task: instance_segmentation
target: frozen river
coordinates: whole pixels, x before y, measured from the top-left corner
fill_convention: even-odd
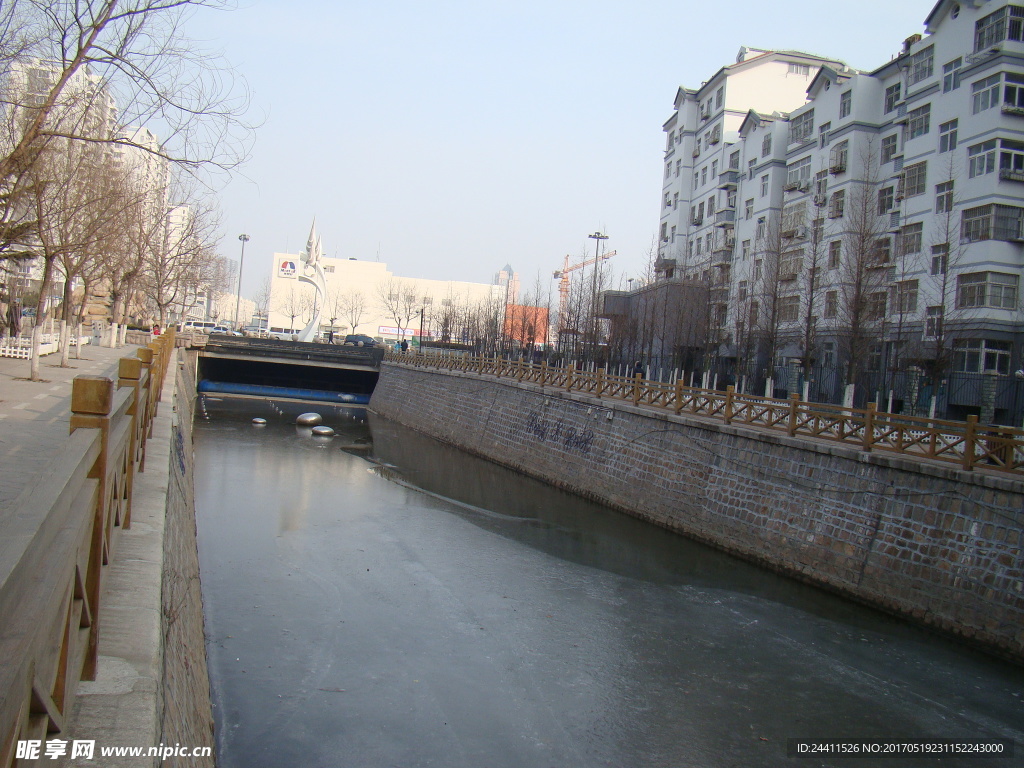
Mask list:
[[[209,658],[218,732],[219,764],[225,768],[288,766],[493,768],[793,766],[1024,766],[1024,675],[1020,669],[976,654],[946,640],[454,450],[359,409],[208,398],[196,421],[196,499]],[[1000,760],[787,758],[787,739],[880,738],[902,742],[939,737],[969,740],[998,737],[1017,741],[1017,756]],[[296,414],[319,411],[338,436],[318,439],[294,425]],[[269,420],[265,428],[251,426],[255,416]]]

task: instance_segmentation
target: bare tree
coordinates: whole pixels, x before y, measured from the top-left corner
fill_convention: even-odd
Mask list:
[[[351,333],[355,334],[366,310],[366,298],[361,291],[353,289],[344,295],[343,300],[342,309],[343,317],[347,320]]]

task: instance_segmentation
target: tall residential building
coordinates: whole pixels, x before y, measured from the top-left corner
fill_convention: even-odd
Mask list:
[[[909,36],[893,59],[872,72],[854,71],[840,62],[789,52],[742,51],[736,63],[720,69],[699,89],[678,91],[674,113],[664,126],[667,139],[657,275],[660,280],[700,280],[709,285],[704,365],[730,371],[733,380],[771,380],[776,394],[796,392],[827,401],[886,399],[879,406],[919,413],[927,409],[958,418],[974,412],[987,419],[1004,419],[1024,406],[1012,373],[1022,367],[1024,328],[1019,284],[1024,262],[1024,9],[1003,0],[940,0],[925,20],[925,34]]]

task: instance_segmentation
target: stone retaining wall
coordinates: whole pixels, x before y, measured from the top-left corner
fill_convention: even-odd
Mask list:
[[[208,758],[169,757],[161,764],[168,766],[213,766],[215,762],[213,720],[205,646],[203,611],[197,548],[193,479],[192,422],[196,394],[194,381],[195,354],[182,351],[183,365],[178,367],[175,390],[175,403],[164,537],[164,558],[162,580],[163,682],[163,707],[161,715],[161,742],[168,746],[211,747],[212,756]]]
[[[957,467],[880,452],[864,453],[848,446],[638,408],[623,402],[467,374],[412,369],[385,362],[370,407],[381,414],[471,452],[757,562],[894,613],[952,632],[1019,662],[1024,660],[1024,482],[992,473],[960,471]]]

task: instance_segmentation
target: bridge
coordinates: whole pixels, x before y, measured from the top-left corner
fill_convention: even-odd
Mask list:
[[[367,403],[377,381],[384,348],[348,346],[213,334],[209,336],[199,353],[198,370],[200,392],[273,397],[352,403]]]

